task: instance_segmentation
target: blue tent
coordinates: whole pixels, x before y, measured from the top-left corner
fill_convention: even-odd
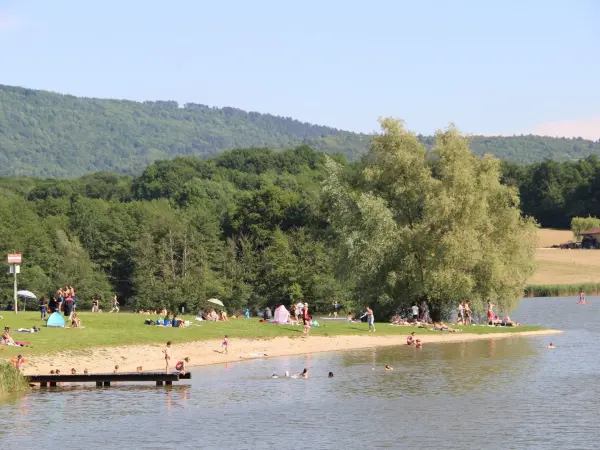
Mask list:
[[[47,327],[65,327],[65,321],[62,315],[58,312],[53,312],[49,317],[46,324]]]

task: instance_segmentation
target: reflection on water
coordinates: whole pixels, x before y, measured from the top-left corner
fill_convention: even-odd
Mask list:
[[[595,421],[600,415],[600,371],[597,366],[599,336],[594,319],[600,311],[600,299],[594,297],[590,305],[576,306],[576,299],[526,299],[514,316],[520,320],[568,330],[568,334],[549,337],[511,338],[450,344],[427,345],[421,350],[405,346],[251,361],[193,369],[193,378],[189,383],[169,387],[137,386],[126,383],[110,388],[66,386],[53,390],[37,390],[26,396],[8,399],[0,404],[0,442],[4,449],[75,447],[90,449],[130,447],[141,448],[312,448],[477,448],[596,448],[599,435]],[[311,379],[270,379],[271,374],[298,373],[308,367]],[[558,344],[555,350],[544,349],[550,340]],[[395,367],[391,372],[383,370],[385,363]],[[336,373],[333,379],[326,378],[329,371]],[[77,432],[72,442],[72,430]]]

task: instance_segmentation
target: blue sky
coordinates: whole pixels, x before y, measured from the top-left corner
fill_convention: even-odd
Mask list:
[[[113,0],[0,0],[0,83],[88,96],[145,100],[174,100],[268,112],[344,129],[369,132],[377,129],[377,116],[394,116],[406,120],[409,129],[428,134],[452,121],[468,133],[508,134],[543,130],[557,134],[567,125],[597,128],[600,139],[600,3],[596,0],[531,0],[427,1],[375,0],[358,2],[330,0],[293,2],[263,0],[222,2],[194,0],[163,1]]]

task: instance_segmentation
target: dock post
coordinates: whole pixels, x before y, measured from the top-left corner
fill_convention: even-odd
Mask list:
[[[40,382],[40,387],[42,387],[46,388],[47,386],[47,382]]]
[[[170,386],[172,385],[172,381],[167,381],[166,380],[165,385]]]
[[[161,386],[163,385],[163,381],[156,381],[156,386]]]
[[[102,385],[103,385],[101,381],[97,381],[96,384],[97,387],[102,387]]]
[[[110,382],[108,381],[104,381],[104,385],[105,387],[109,387],[110,386]]]
[[[56,387],[57,385],[57,383],[55,382],[50,382],[50,387]]]

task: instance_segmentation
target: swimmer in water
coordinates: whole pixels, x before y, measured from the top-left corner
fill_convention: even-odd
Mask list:
[[[303,378],[308,378],[308,370],[305,368],[301,374],[299,376]]]
[[[391,366],[387,365],[386,365],[384,369],[384,370],[388,371],[392,371],[393,369]]]
[[[416,339],[416,348],[422,348],[422,343],[420,339]]]
[[[333,378],[334,376],[333,372],[329,372],[328,377],[329,378]]]
[[[552,349],[556,348],[554,344],[552,343],[550,343],[547,347],[548,349]]]
[[[278,375],[274,374],[270,377],[274,379],[279,378]]]
[[[285,371],[285,377],[288,377],[289,379],[290,375],[289,371]]]

